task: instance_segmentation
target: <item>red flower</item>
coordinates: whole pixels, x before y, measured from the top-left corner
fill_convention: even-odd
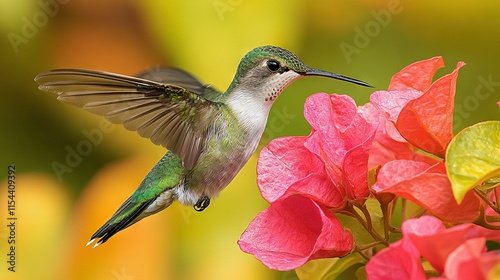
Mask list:
[[[452,121],[457,78],[459,69],[466,64],[459,62],[453,72],[440,78],[431,84],[432,78],[438,68],[444,65],[440,56],[414,63],[398,72],[391,80],[388,91],[373,92],[370,99],[373,104],[386,114],[387,119],[394,124],[396,129],[403,138],[414,146],[418,148],[443,158],[446,148],[452,137]],[[389,136],[398,141],[401,140],[390,125],[387,129]]]
[[[399,115],[396,125],[397,129],[406,140],[414,145],[414,146],[443,158],[448,144],[451,140],[453,136],[452,131],[452,125],[454,105],[454,100],[456,89],[456,80],[458,75],[458,71],[465,63],[459,62],[453,72],[440,78],[436,81],[419,97],[410,101],[404,106]]]
[[[414,63],[403,69],[392,78],[388,91],[378,91],[373,93],[370,98],[371,102],[382,112],[383,119],[375,138],[370,157],[370,167],[382,166],[379,171],[376,184],[371,188],[377,192],[391,193],[413,201],[435,215],[447,221],[454,222],[470,222],[476,219],[480,214],[480,200],[472,193],[468,194],[463,203],[459,206],[454,198],[451,187],[443,162],[417,152],[417,148],[444,158],[445,150],[452,137],[452,125],[453,101],[455,93],[455,85],[459,68],[465,64],[460,61],[452,73],[444,76],[431,84],[432,78],[437,69],[443,66],[443,61],[439,56],[431,59]]]
[[[465,224],[446,229],[439,219],[431,216],[424,216],[417,219],[412,219],[405,221],[402,228],[403,238],[380,252],[371,259],[366,266],[366,271],[369,279],[425,279],[420,259],[422,257],[429,262],[444,279],[485,279],[490,270],[500,262],[500,255],[486,251],[485,240],[500,241],[500,231],[489,230],[473,224]],[[386,269],[389,264],[391,269]]]

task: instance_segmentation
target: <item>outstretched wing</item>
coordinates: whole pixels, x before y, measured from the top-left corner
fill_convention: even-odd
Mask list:
[[[207,99],[199,94],[199,90],[190,90],[180,86],[133,77],[97,71],[73,69],[60,69],[46,72],[38,75],[34,80],[40,85],[38,89],[58,95],[57,99],[66,102],[79,106],[86,110],[103,116],[111,122],[124,125],[127,129],[136,131],[142,136],[148,138],[155,144],[162,145],[180,157],[186,169],[193,169],[205,143],[208,125],[220,107],[219,103]],[[193,80],[188,82],[192,83],[196,80],[191,76]]]
[[[137,77],[144,79],[155,81],[164,84],[171,84],[179,86],[194,92],[203,97],[212,101],[219,97],[220,97],[221,93],[215,89],[210,85],[201,83],[202,82],[189,73],[183,70],[177,68],[169,67],[156,67],[154,68],[150,68],[144,71],[137,75]]]

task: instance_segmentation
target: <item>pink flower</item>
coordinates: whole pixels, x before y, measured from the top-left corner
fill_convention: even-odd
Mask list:
[[[355,200],[368,198],[369,190],[367,186],[368,172],[368,159],[372,141],[378,126],[378,120],[368,120],[365,115],[372,116],[375,109],[369,105],[362,107],[357,107],[353,99],[345,95],[339,95],[315,94],[307,99],[305,106],[304,115],[311,125],[312,130],[304,145],[307,149],[318,156],[324,162],[326,173],[346,199]]]
[[[253,254],[267,266],[274,269],[287,270],[297,268],[309,260],[318,258],[343,256],[353,251],[354,245],[353,233],[343,228],[331,210],[343,208],[347,200],[363,202],[369,195],[367,179],[368,175],[368,158],[371,145],[378,123],[368,121],[374,114],[378,120],[378,111],[371,105],[357,107],[351,97],[338,95],[316,94],[308,98],[305,105],[305,115],[312,127],[311,135],[304,137],[286,137],[273,140],[260,154],[257,170],[259,187],[264,198],[271,203],[270,207],[259,214],[251,223],[240,239],[239,244],[243,251]]]
[[[351,97],[339,95],[329,95],[322,93],[310,96],[305,103],[305,115],[312,127],[311,135],[304,137],[286,137],[274,140],[261,152],[257,168],[259,189],[266,200],[271,203],[281,198],[294,194],[300,194],[312,198],[320,204],[341,210],[347,199],[353,200],[364,199],[370,195],[367,183],[368,169],[368,157],[374,135],[378,125],[378,111],[369,104],[358,108]],[[367,120],[375,114],[375,123]]]
[[[352,252],[355,244],[352,233],[341,225],[334,213],[338,212],[353,214],[353,208],[366,212],[365,201],[371,194],[368,184],[368,170],[376,169],[376,182],[370,187],[376,198],[387,203],[397,196],[413,201],[432,214],[447,222],[464,223],[475,221],[481,214],[482,205],[475,193],[469,192],[459,206],[455,201],[442,159],[452,136],[452,116],[456,79],[463,62],[459,62],[453,72],[433,82],[434,73],[444,64],[440,56],[414,63],[394,75],[387,91],[373,92],[367,105],[357,106],[350,96],[320,93],[310,96],[305,103],[304,115],[312,128],[309,136],[287,137],[273,140],[260,154],[257,168],[259,188],[263,196],[271,205],[253,220],[238,242],[241,249],[253,255],[270,268],[280,270],[294,269],[313,259],[331,257],[341,257]],[[485,252],[485,240],[498,240],[492,232],[471,224],[446,229],[439,219],[427,216],[403,223],[403,239],[378,252],[367,265],[367,273],[370,279],[427,279],[421,262],[423,256],[442,277],[471,276],[484,275],[498,259],[494,254]],[[382,240],[380,236],[371,231],[372,238]],[[451,241],[444,244],[436,244],[443,240]],[[434,154],[429,156],[419,150]]]
[[[257,172],[258,176],[257,181],[262,195],[264,199],[271,203],[283,197],[298,194],[308,197],[323,205],[331,207],[341,207],[344,202],[342,191],[329,179],[324,169],[324,165],[318,157],[307,149],[304,145],[307,137],[284,137],[273,140],[261,151],[257,168]]]
[[[500,231],[489,230],[473,224],[465,224],[446,229],[440,220],[431,216],[424,216],[417,219],[412,219],[405,221],[402,228],[403,238],[373,256],[366,266],[366,271],[369,279],[426,279],[420,258],[421,256],[430,263],[441,277],[441,279],[486,279],[489,272],[494,266],[500,263],[500,254],[486,251],[485,240],[500,241]]]
[[[313,259],[343,256],[351,252],[354,246],[354,238],[349,230],[344,229],[336,217],[326,208],[315,203],[312,199],[301,196],[290,196],[273,203],[253,220],[241,237],[238,243],[242,251],[252,254],[269,268],[279,270],[289,270],[294,269]]]

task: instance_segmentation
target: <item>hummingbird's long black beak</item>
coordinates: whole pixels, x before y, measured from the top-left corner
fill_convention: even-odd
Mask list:
[[[340,80],[345,81],[359,85],[367,87],[374,87],[369,84],[365,82],[352,78],[329,72],[317,69],[311,68],[311,69],[304,73],[302,74],[309,76],[321,76]]]

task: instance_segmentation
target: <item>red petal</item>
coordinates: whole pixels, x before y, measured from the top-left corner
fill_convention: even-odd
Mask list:
[[[388,192],[410,200],[416,203],[430,212],[444,220],[452,222],[469,222],[475,220],[479,214],[480,203],[477,197],[472,193],[468,193],[461,204],[458,205],[451,190],[451,184],[447,176],[442,162],[438,162],[433,165],[424,162],[409,160],[395,160],[385,164],[379,171],[377,178],[377,182],[371,188],[377,192]]]
[[[456,80],[458,75],[458,71],[465,63],[459,62],[455,70],[450,74],[444,76],[432,84],[430,88],[419,98],[409,101],[400,113],[396,123],[396,127],[404,138],[415,146],[421,149],[434,154],[440,157],[444,157],[446,147],[453,137],[452,130],[452,126],[454,103],[454,99],[456,88]]]
[[[252,254],[269,268],[279,270],[291,270],[299,267],[309,260],[321,258],[341,257],[351,252],[354,246],[354,240],[351,232],[344,229],[338,220],[329,210],[318,205],[311,199],[300,196],[291,196],[273,203],[253,220],[241,237],[238,243],[242,251]]]
[[[410,279],[408,280],[419,279],[426,279],[426,275],[421,263],[419,255],[406,250],[406,249],[401,240],[392,244],[387,248],[383,249],[370,259],[366,266],[366,272],[369,280],[391,280],[389,279],[399,280]]]
[[[434,75],[438,69],[444,66],[444,63],[441,57],[437,56],[426,60],[415,62],[404,68],[399,72],[393,76],[390,82],[388,90],[403,90],[411,88],[421,91],[427,90],[431,84]]]

